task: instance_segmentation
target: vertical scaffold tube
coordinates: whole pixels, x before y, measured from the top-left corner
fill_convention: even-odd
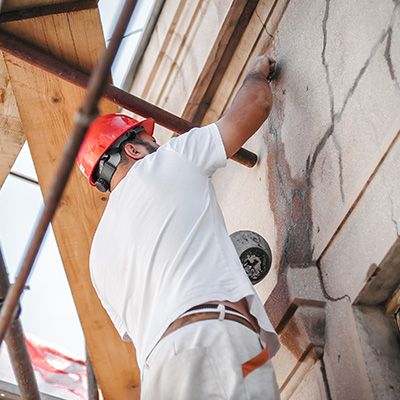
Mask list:
[[[87,92],[80,110],[77,114],[75,123],[64,150],[44,202],[45,205],[41,212],[18,273],[15,283],[9,289],[0,313],[0,346],[4,338],[5,333],[10,323],[27,280],[51,220],[54,215],[73,167],[77,153],[86,133],[88,126],[97,114],[97,105],[106,84],[110,69],[136,4],[136,0],[126,0],[110,42],[96,66],[89,80]]]
[[[21,323],[20,323],[19,319],[14,317],[8,328],[5,338],[14,373],[20,390],[21,397],[25,400],[40,400],[40,396],[38,387],[24,337]],[[10,286],[7,272],[1,249],[0,247],[0,300],[4,299]]]

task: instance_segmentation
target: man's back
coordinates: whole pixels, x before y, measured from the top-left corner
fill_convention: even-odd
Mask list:
[[[236,301],[248,296],[254,297],[252,313],[258,317],[261,328],[271,332],[271,326],[263,311],[262,306],[244,272],[228,234],[209,178],[217,168],[226,165],[226,153],[216,125],[210,125],[174,139],[134,165],[126,176],[112,193],[94,239],[91,254],[91,271],[93,282],[106,309],[122,337],[128,334],[135,343],[140,367],[170,323],[191,307],[212,300],[225,300]]]

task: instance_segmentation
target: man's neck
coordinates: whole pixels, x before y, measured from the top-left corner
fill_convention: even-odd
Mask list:
[[[127,174],[136,161],[134,160],[133,160],[129,163],[127,163],[118,167],[113,176],[110,183],[110,192],[112,192],[117,186],[120,182]]]

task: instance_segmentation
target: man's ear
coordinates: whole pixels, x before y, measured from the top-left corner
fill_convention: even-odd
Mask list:
[[[141,159],[146,155],[140,151],[140,148],[133,143],[132,143],[129,142],[124,145],[124,151],[127,156],[132,159],[137,160]]]

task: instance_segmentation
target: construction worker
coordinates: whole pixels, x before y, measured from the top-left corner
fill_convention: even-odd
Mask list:
[[[150,119],[139,121],[121,114],[102,115],[92,123],[77,158],[78,165],[91,184],[103,191],[111,190],[108,202],[93,239],[90,257],[90,271],[93,284],[103,305],[123,340],[132,340],[136,348],[137,361],[141,371],[141,396],[143,400],[156,399],[278,399],[279,393],[270,359],[276,352],[280,344],[261,302],[245,272],[226,229],[210,178],[217,169],[222,167],[259,128],[268,116],[272,105],[272,95],[267,77],[276,63],[266,55],[255,59],[229,110],[214,124],[194,129],[159,146],[153,136],[154,121]]]

